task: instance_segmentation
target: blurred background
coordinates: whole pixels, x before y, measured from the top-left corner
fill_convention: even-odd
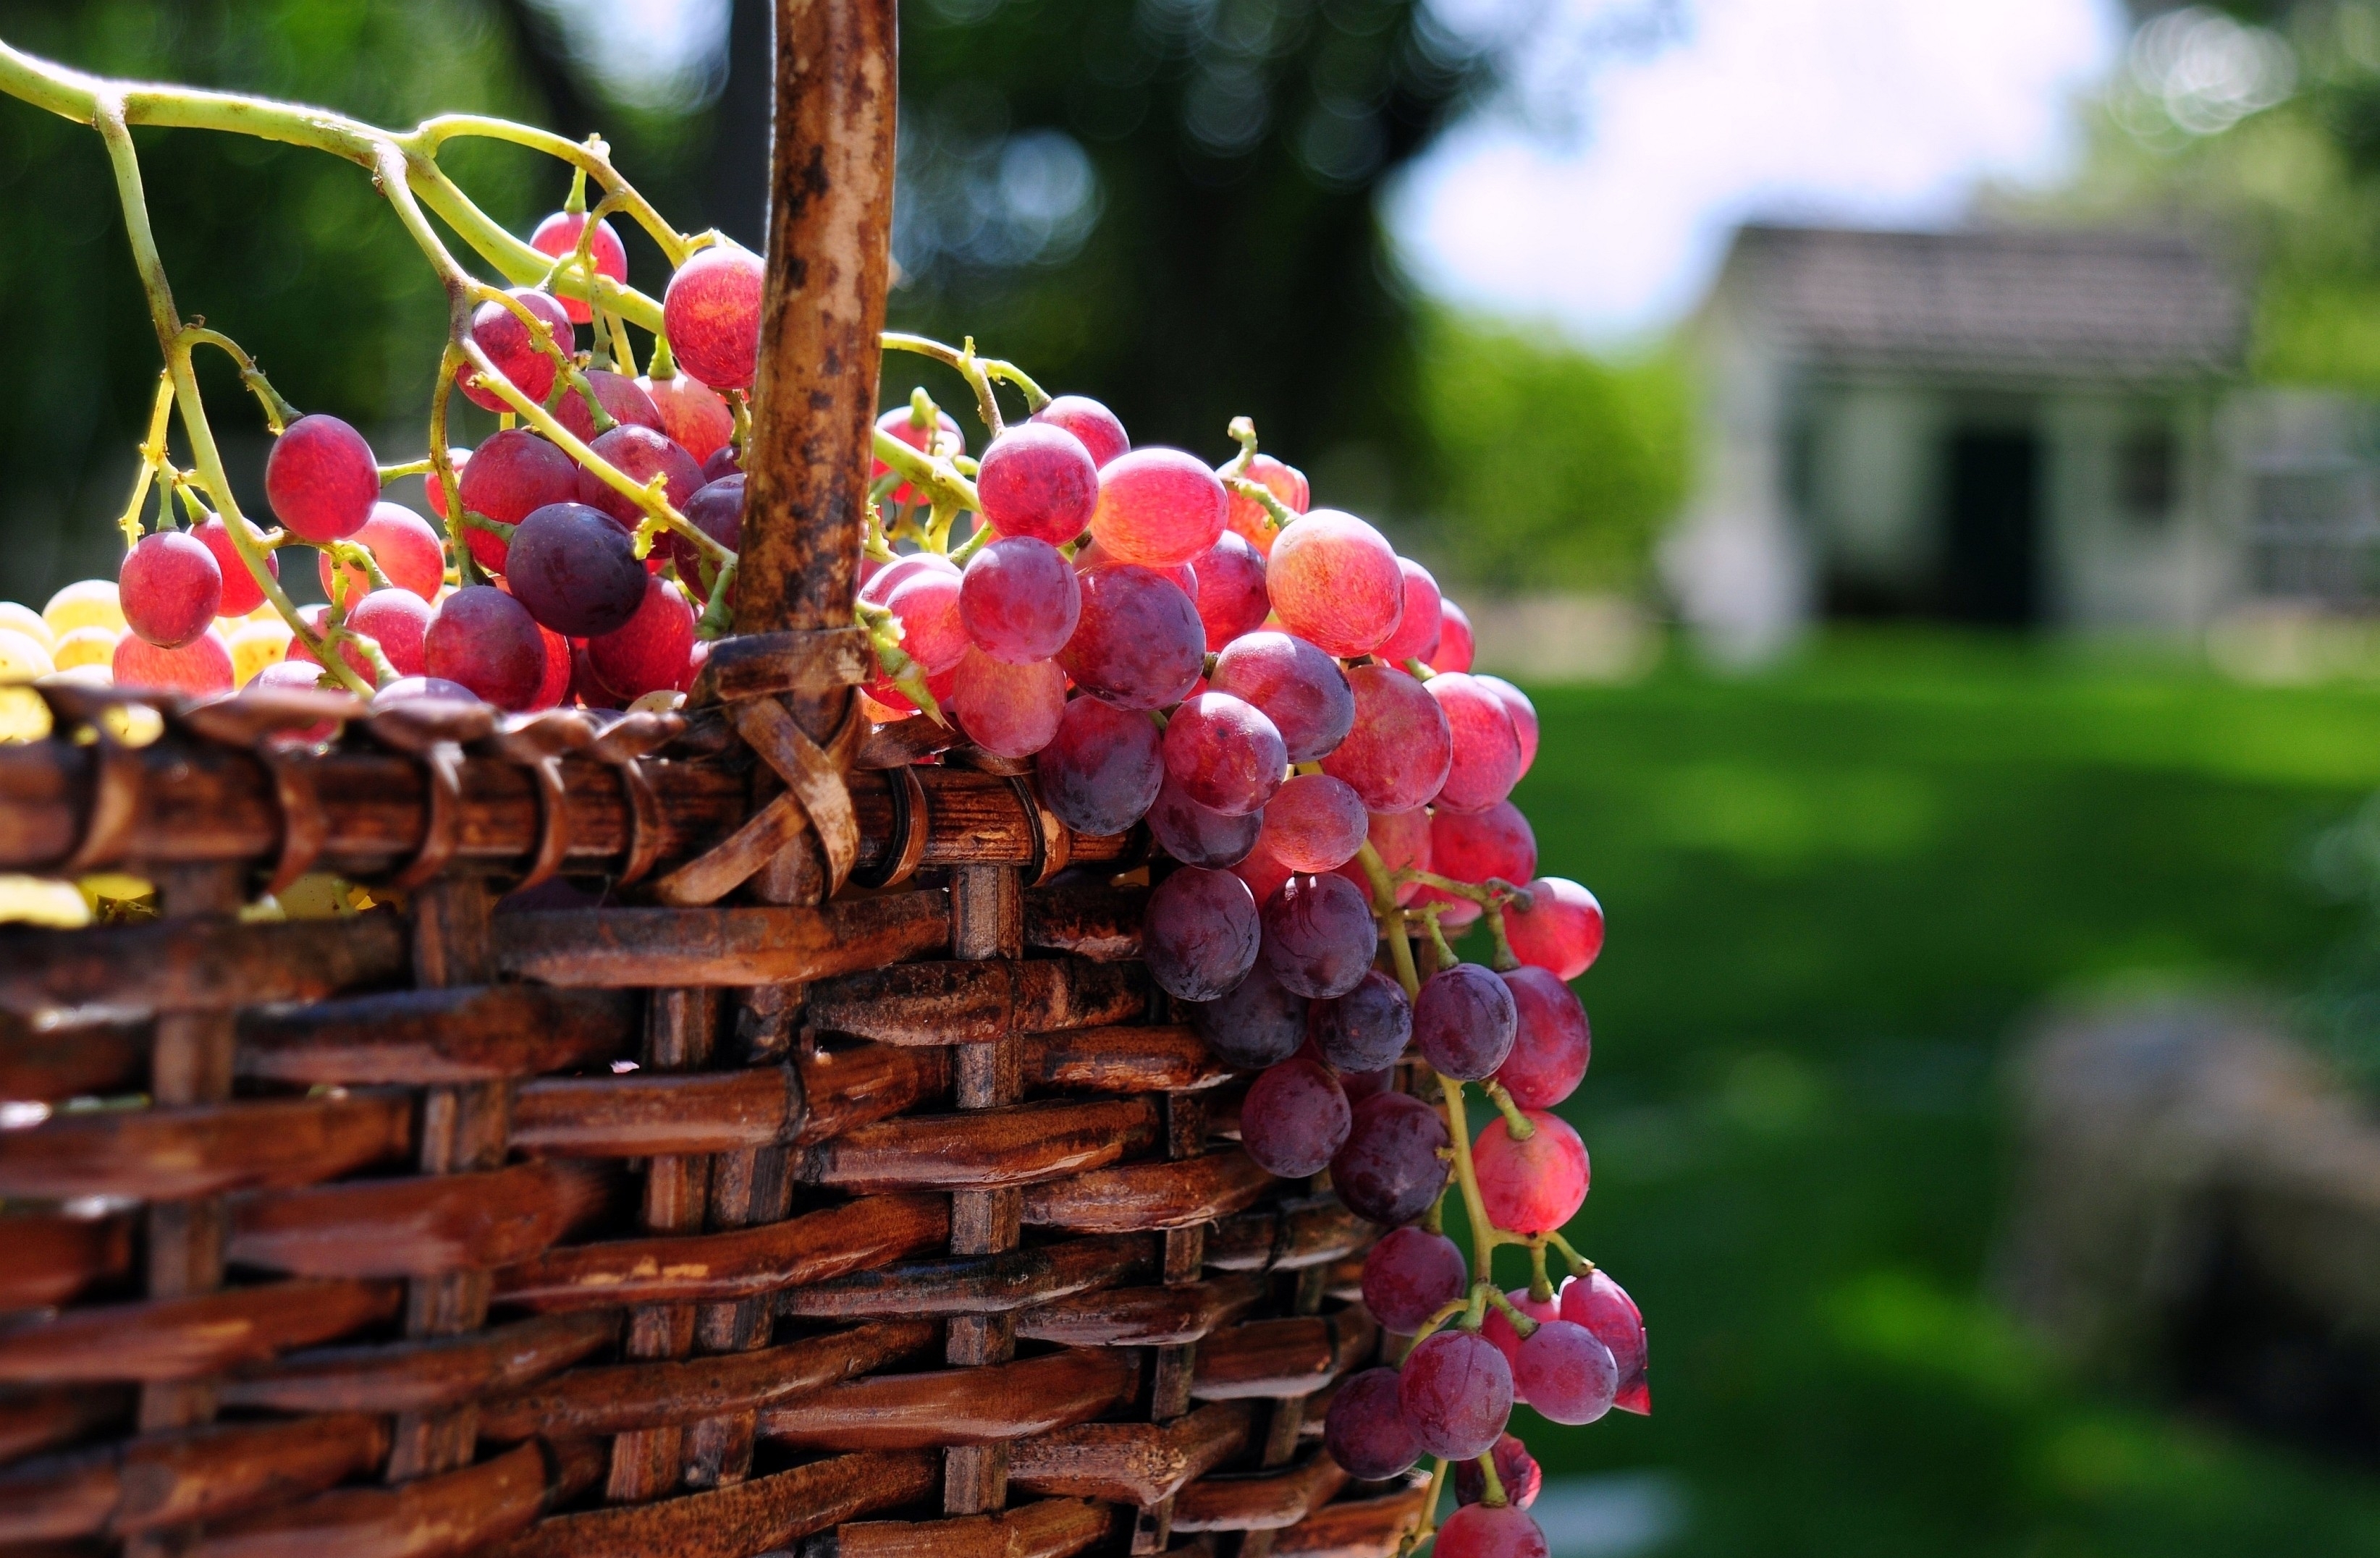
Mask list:
[[[1433,567],[1480,622],[1483,661],[1530,687],[1548,734],[1522,793],[1548,870],[1589,883],[1610,913],[1610,949],[1580,984],[1601,1042],[1574,1111],[1601,1171],[1580,1241],[1639,1298],[1651,1327],[1657,1416],[1560,1431],[1524,1417],[1558,1554],[2153,1554],[2380,1552],[2380,1149],[2363,1109],[2380,1071],[2380,2],[2320,0],[2176,7],[2101,0],[907,0],[894,321],[958,336],[1116,407],[1136,437],[1223,456],[1231,415]],[[766,151],[764,0],[0,0],[0,38],[77,66],[305,97],[384,123],[474,109],[609,137],[619,163],[679,223],[759,242]],[[389,459],[419,454],[443,303],[356,170],[315,155],[220,137],[141,132],[151,205],[180,305],[248,344],[294,401],[368,426]],[[39,603],[70,578],[105,574],[156,360],[95,137],[1,102],[0,596]],[[551,163],[464,144],[450,166],[488,209],[523,231],[565,192]],[[660,257],[630,236],[633,279],[658,289]]]

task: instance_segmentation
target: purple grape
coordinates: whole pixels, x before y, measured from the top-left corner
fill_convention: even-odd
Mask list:
[[[1214,999],[1194,1006],[1191,1023],[1211,1052],[1236,1069],[1260,1070],[1292,1057],[1305,1041],[1309,1009],[1308,999],[1282,988],[1260,960],[1235,988]]]
[[[1259,812],[1283,783],[1287,763],[1284,744],[1270,720],[1253,706],[1227,694],[1208,692],[1189,698],[1175,710],[1165,730],[1164,756],[1168,778],[1198,803],[1229,815],[1245,815]]]
[[[1080,615],[1073,635],[1056,657],[1081,690],[1122,708],[1143,710],[1169,707],[1188,694],[1205,667],[1204,627],[1189,597],[1160,573],[1134,564],[1110,564],[1080,574]]]
[[[1184,1001],[1212,1000],[1230,992],[1245,977],[1257,960],[1260,939],[1260,919],[1245,885],[1228,872],[1184,866],[1170,874],[1149,896],[1143,918],[1144,954],[1153,980],[1168,993]]]
[[[1008,663],[1026,663],[1052,657],[1064,647],[1077,625],[1083,601],[1075,572],[1063,554],[1045,540],[1019,535],[992,541],[981,549],[965,568],[957,605],[968,638],[987,655]]]
[[[1247,859],[1261,831],[1262,813],[1232,817],[1194,802],[1170,777],[1165,779],[1147,815],[1155,842],[1171,857],[1187,865],[1227,870]]]
[[[698,464],[665,434],[645,427],[624,423],[596,437],[589,445],[591,452],[639,484],[662,477],[664,499],[674,506],[689,501],[704,484]],[[576,501],[601,511],[622,525],[634,529],[645,516],[637,502],[606,483],[590,468],[581,468],[577,475]]]
[[[1355,718],[1356,703],[1350,682],[1337,662],[1316,646],[1281,632],[1259,631],[1242,635],[1221,649],[1208,683],[1214,690],[1240,697],[1264,712],[1281,733],[1291,763],[1316,761],[1331,752],[1348,736]]]
[[[1402,1411],[1427,1453],[1454,1459],[1470,1459],[1489,1452],[1502,1433],[1513,1402],[1512,1375],[1502,1353],[1481,1335],[1456,1330],[1442,1330],[1421,1341],[1407,1357],[1400,1372],[1399,1399]]]
[[[1052,739],[1035,757],[1042,801],[1054,816],[1079,834],[1110,835],[1123,832],[1145,815],[1158,797],[1164,776],[1160,735],[1149,715],[1115,709],[1093,698],[1073,698],[1065,707]]]
[[[1620,1375],[1615,1405],[1621,1409],[1641,1415],[1650,1413],[1650,1397],[1646,1381],[1647,1340],[1640,1311],[1626,1291],[1599,1269],[1564,1284],[1560,1296],[1560,1317],[1585,1327],[1612,1353]]]
[[[1368,1480],[1382,1480],[1399,1476],[1417,1463],[1424,1452],[1399,1404],[1399,1375],[1393,1368],[1379,1367],[1359,1371],[1346,1380],[1333,1395],[1325,1421],[1324,1437],[1326,1452],[1350,1477]]]
[[[1285,987],[1310,997],[1330,998],[1346,994],[1364,979],[1378,950],[1378,928],[1360,891],[1343,876],[1291,877],[1266,903],[1262,916],[1264,958]]]
[[[1284,1178],[1305,1178],[1322,1171],[1347,1139],[1353,1115],[1340,1082],[1326,1068],[1296,1056],[1268,1068],[1251,1085],[1241,1108],[1242,1143],[1251,1157],[1269,1172]]]
[[[1314,1039],[1321,1058],[1338,1073],[1375,1072],[1391,1066],[1403,1053],[1414,1029],[1415,1008],[1395,979],[1375,970],[1366,972],[1354,988],[1343,995],[1321,1003],[1314,1013]]]
[[[577,502],[558,502],[539,509],[521,521],[510,542],[504,574],[515,597],[540,624],[565,636],[586,638],[610,633],[626,624],[643,602],[648,574],[644,563],[635,556],[632,534],[599,510]]]
[[[1436,1109],[1407,1093],[1383,1091],[1354,1107],[1348,1140],[1331,1162],[1333,1184],[1342,1202],[1360,1218],[1393,1227],[1421,1215],[1443,1190],[1450,1172],[1447,1161],[1438,1155],[1452,1144],[1444,1121]]]
[[[1459,1081],[1478,1081],[1492,1075],[1512,1051],[1516,1028],[1516,1010],[1512,994],[1502,979],[1481,964],[1459,963],[1436,974],[1423,985],[1415,1003],[1414,1030],[1424,1058],[1442,1076]]]
[[[1362,1290],[1365,1304],[1382,1327],[1397,1335],[1413,1335],[1445,1305],[1463,1296],[1467,1283],[1467,1268],[1458,1247],[1446,1236],[1416,1226],[1399,1226],[1388,1233],[1367,1252],[1363,1265]]]
[[[705,534],[732,552],[741,549],[740,526],[745,499],[745,477],[740,474],[734,474],[706,482],[681,506],[685,517]],[[694,543],[673,531],[666,541],[680,577],[698,598],[703,598],[701,557]],[[730,600],[735,597],[731,583]]]
[[[1585,1327],[1567,1320],[1544,1322],[1519,1343],[1514,1367],[1515,1392],[1543,1416],[1557,1423],[1575,1426],[1596,1421],[1610,1409],[1621,1380],[1612,1352]]]

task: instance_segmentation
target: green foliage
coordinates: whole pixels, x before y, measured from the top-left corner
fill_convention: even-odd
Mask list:
[[[1418,408],[1431,460],[1433,534],[1418,542],[1435,569],[1503,591],[1630,587],[1643,575],[1656,529],[1672,514],[1684,493],[1689,451],[1687,382],[1680,361],[1667,354],[1630,362],[1607,362],[1564,343],[1557,333],[1433,311],[1423,320]]]

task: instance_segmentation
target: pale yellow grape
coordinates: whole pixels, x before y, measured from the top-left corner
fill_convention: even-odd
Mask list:
[[[97,626],[86,626],[68,630],[58,637],[53,651],[54,665],[61,671],[85,667],[99,667],[112,670],[114,650],[122,634],[121,631]]]
[[[85,626],[103,626],[120,634],[128,630],[114,581],[89,579],[66,586],[51,598],[42,614],[54,634],[61,635],[73,629]]]
[[[50,680],[80,685],[103,688],[114,685],[112,663],[87,663],[69,667],[62,667]]]
[[[26,682],[51,673],[56,669],[46,646],[28,634],[6,626],[0,626],[0,683]]]
[[[42,645],[45,649],[54,649],[55,634],[39,613],[19,602],[0,600],[0,627],[20,632]]]
[[[228,637],[236,685],[244,686],[265,667],[283,661],[294,635],[286,624],[276,619],[269,622],[244,622]]]
[[[46,703],[31,687],[21,684],[0,685],[0,743],[25,743],[43,739],[52,732],[53,723]]]
[[[0,923],[30,924],[62,928],[74,928],[88,924],[92,917],[90,905],[72,884],[23,876],[0,875]]]

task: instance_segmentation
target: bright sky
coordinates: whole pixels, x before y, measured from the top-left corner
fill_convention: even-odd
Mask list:
[[[2117,0],[1683,0],[1685,36],[1654,52],[1605,63],[1585,86],[1585,125],[1568,149],[1505,122],[1461,128],[1413,171],[1391,197],[1390,220],[1415,275],[1435,294],[1501,312],[1550,318],[1589,341],[1623,341],[1664,327],[1694,304],[1737,222],[1755,216],[1923,227],[1955,221],[1978,180],[2048,181],[2069,167],[2079,149],[2072,102],[2116,67],[2127,31]],[[1573,7],[1597,7],[1605,0],[1556,0]]]

